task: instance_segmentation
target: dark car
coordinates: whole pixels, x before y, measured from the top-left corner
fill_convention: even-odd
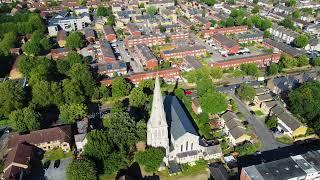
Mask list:
[[[58,168],[60,165],[60,160],[56,160],[54,163],[54,168]]]
[[[51,161],[46,161],[43,165],[43,167],[44,169],[48,169],[51,163]]]

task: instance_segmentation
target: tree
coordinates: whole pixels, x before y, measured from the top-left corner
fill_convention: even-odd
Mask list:
[[[296,5],[296,0],[287,0],[285,3],[286,6],[291,7],[295,5]]]
[[[265,123],[269,129],[276,128],[278,124],[278,121],[276,116],[271,116],[267,118],[265,122]]]
[[[156,15],[158,11],[156,7],[154,6],[148,6],[146,9],[147,14],[152,15]]]
[[[215,88],[211,80],[212,79],[207,78],[203,78],[199,80],[198,80],[196,84],[197,84],[197,93],[199,97],[200,95],[200,97],[207,93],[208,92],[212,92],[216,89]]]
[[[320,57],[317,57],[313,59],[312,64],[312,65],[316,66],[320,66]]]
[[[84,64],[76,63],[70,69],[68,74],[72,80],[76,81],[80,84],[84,91],[84,94],[89,97],[94,93],[94,89],[96,88],[96,83],[93,77],[88,65]]]
[[[254,7],[251,12],[254,14],[255,14],[259,13],[260,9],[259,6],[254,6]]]
[[[237,91],[236,92],[237,96],[239,96],[241,100],[248,101],[250,101],[254,99],[255,95],[256,94],[254,89],[253,87],[246,84],[241,84],[239,88],[235,90]]]
[[[213,6],[216,2],[216,0],[201,0],[201,1],[209,6]]]
[[[32,85],[32,102],[42,107],[47,107],[53,105],[59,106],[60,105],[64,102],[63,97],[62,90],[60,85],[54,82],[51,83],[47,81],[41,80]]]
[[[259,72],[259,70],[256,64],[254,63],[249,63],[247,64],[241,64],[240,69],[246,73],[246,75],[255,76],[257,76]]]
[[[66,103],[84,103],[86,99],[86,97],[82,89],[81,90],[81,85],[78,81],[66,79],[62,81],[63,90],[63,94]]]
[[[19,132],[27,132],[36,130],[40,129],[40,118],[41,118],[40,114],[30,107],[25,107],[27,108],[20,109],[12,112],[9,116],[9,119],[12,123],[13,121],[15,125],[14,129],[15,129]]]
[[[215,79],[221,79],[223,75],[223,70],[220,68],[212,68],[210,72],[211,77]]]
[[[270,38],[271,37],[271,33],[267,30],[265,30],[263,34],[263,37],[266,38]]]
[[[6,56],[10,54],[10,49],[14,47],[16,42],[16,38],[17,38],[15,33],[13,32],[9,32],[5,34],[4,35],[4,36],[2,40],[0,42],[0,54],[4,54]]]
[[[65,104],[59,107],[60,111],[60,115],[59,116],[62,121],[67,124],[71,123],[75,123],[76,121],[81,119],[85,117],[87,113],[87,107],[83,104],[69,103],[71,104]]]
[[[144,3],[140,3],[139,5],[138,3],[138,8],[140,9],[144,9],[145,8],[145,4]]]
[[[160,24],[159,27],[159,29],[161,33],[165,33],[166,32],[166,28]]]
[[[171,65],[170,61],[163,61],[161,65],[161,68],[164,69],[168,69],[172,66]]]
[[[29,40],[29,41],[25,43],[24,47],[24,51],[28,54],[30,55],[34,55],[36,56],[40,54],[41,50],[39,44],[32,40]]]
[[[96,173],[97,175],[96,168],[94,162],[91,161],[87,159],[83,158],[84,159],[74,159],[68,166],[66,171],[67,177],[68,180],[79,180],[83,179],[88,180],[96,180],[97,178]]]
[[[208,21],[212,24],[209,26],[214,27],[215,27],[215,26],[217,23],[217,21],[216,21],[212,19]]]
[[[92,100],[105,100],[110,97],[111,97],[111,90],[110,88],[105,86],[101,86],[101,87],[96,88],[93,95],[92,96]]]
[[[159,168],[162,162],[163,162],[164,154],[161,148],[150,147],[144,151],[137,152],[135,155],[135,159],[139,164],[143,166],[145,171],[150,172],[156,172]]]
[[[3,116],[8,117],[11,112],[18,109],[22,108],[24,104],[25,97],[25,93],[21,85],[13,81],[9,80],[1,83],[0,84],[0,116]]]
[[[284,68],[291,68],[297,65],[297,63],[296,59],[293,58],[287,55],[282,55],[280,59],[280,63],[282,64]]]
[[[51,49],[52,45],[51,44],[47,38],[44,38],[40,40],[40,44],[43,49],[43,50],[47,51]]]
[[[291,18],[289,17],[286,18],[279,22],[279,26],[280,25],[293,30],[295,29],[294,24]]]
[[[102,6],[99,6],[97,9],[97,14],[96,12],[97,16],[101,16],[106,17],[112,15],[112,11],[111,8],[107,8]]]
[[[237,146],[235,149],[235,151],[239,153],[239,156],[243,156],[252,154],[256,152],[257,150],[254,144],[248,143],[246,143],[240,146]]]
[[[216,92],[212,92],[208,91],[203,96],[199,97],[199,101],[202,108],[205,113],[212,114],[216,114],[224,112],[226,110],[227,106],[226,100],[224,96],[220,93]]]
[[[79,32],[71,32],[66,39],[66,47],[72,49],[81,48],[83,47],[83,43],[82,34]]]
[[[298,35],[296,39],[294,41],[295,46],[299,48],[303,48],[307,45],[309,40],[308,37],[308,36],[301,34],[299,35]]]
[[[117,77],[113,80],[112,85],[112,96],[115,97],[121,97],[129,95],[131,88],[131,84],[126,81],[123,77]]]
[[[308,65],[309,64],[309,60],[307,56],[306,55],[302,55],[298,57],[297,60],[297,66],[301,67],[304,66]]]
[[[269,67],[268,65],[267,72],[267,74],[270,75],[274,75],[278,74],[279,70],[279,68],[277,64],[275,63],[271,63]]]
[[[226,23],[226,27],[231,27],[235,25],[235,23],[234,19],[229,17],[228,19],[227,17]]]
[[[306,82],[302,84],[299,88],[295,89],[289,93],[288,97],[289,101],[289,105],[291,112],[292,112],[298,116],[302,117],[306,123],[316,131],[319,131],[320,129],[319,116],[320,118],[320,83],[316,81],[309,81],[311,82]]]
[[[232,112],[237,112],[238,110],[238,109],[237,105],[233,99],[230,99],[230,104],[232,107]]]
[[[292,13],[292,17],[295,19],[299,19],[301,16],[301,12],[298,10],[297,10]]]
[[[147,99],[147,95],[144,93],[142,89],[138,87],[139,88],[134,88],[131,92],[130,94],[129,101],[130,106],[136,107],[140,108],[138,107],[143,107],[145,104]]]

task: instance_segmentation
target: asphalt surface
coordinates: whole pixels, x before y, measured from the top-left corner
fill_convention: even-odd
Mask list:
[[[251,124],[254,128],[256,134],[260,140],[262,144],[262,148],[261,151],[266,151],[276,149],[280,147],[284,147],[285,145],[275,140],[275,139],[271,132],[264,124],[263,119],[258,118],[251,114],[246,104],[245,104],[238,98],[233,94],[229,94],[234,100],[235,102],[238,106],[239,111],[242,112],[249,124]]]
[[[66,169],[69,164],[72,160],[72,158],[65,158],[67,159],[62,159],[60,162],[60,166],[58,168],[54,168],[54,161],[51,161],[49,168],[46,171],[45,169],[45,174],[46,180],[66,180]]]
[[[125,49],[125,47],[123,41],[118,41],[116,42],[117,46],[117,50],[118,49],[123,61],[130,63],[130,65],[135,73],[142,72],[144,71],[143,67],[135,58],[134,61],[131,61],[131,55],[130,57]]]

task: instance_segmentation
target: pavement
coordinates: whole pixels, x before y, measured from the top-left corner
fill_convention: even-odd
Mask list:
[[[263,121],[263,119],[257,117],[251,114],[246,104],[245,104],[237,97],[233,94],[229,94],[234,100],[235,102],[238,106],[238,110],[244,114],[246,121],[254,127],[255,133],[258,137],[260,140],[262,144],[262,148],[261,151],[266,151],[275,149],[287,146],[275,140],[274,136],[273,136],[271,131],[266,127]]]
[[[117,46],[117,50],[118,49],[123,61],[128,62],[126,63],[130,63],[130,65],[135,73],[143,72],[144,70],[142,65],[135,59],[133,60],[135,61],[131,61],[131,55],[130,57],[125,49],[125,46],[123,42],[124,41],[118,41],[116,42]]]
[[[49,168],[46,171],[45,169],[45,174],[46,180],[66,180],[66,171],[67,167],[71,162],[73,158],[65,158],[67,159],[62,159],[60,162],[60,166],[58,168],[54,168],[54,161],[51,161]]]

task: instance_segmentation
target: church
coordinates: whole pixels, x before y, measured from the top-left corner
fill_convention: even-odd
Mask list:
[[[154,90],[152,106],[152,110],[149,121],[147,123],[147,145],[154,147],[163,147],[166,151],[164,161],[168,166],[168,162],[173,161],[181,164],[184,163],[191,163],[196,161],[200,159],[217,159],[222,157],[222,153],[220,145],[208,146],[201,140],[197,132],[188,116],[184,110],[176,96],[162,96],[160,86],[159,78],[157,77],[155,81],[155,86]]]

